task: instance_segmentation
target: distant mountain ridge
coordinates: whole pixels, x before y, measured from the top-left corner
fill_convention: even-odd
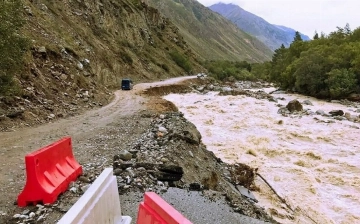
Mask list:
[[[245,60],[251,62],[257,62],[269,60],[271,59],[273,52],[263,43],[256,38],[252,36],[240,29],[234,24],[215,12],[204,6],[195,0],[148,0],[148,2],[151,6],[156,8],[176,25],[179,29],[179,34],[184,37],[184,41],[203,59],[210,60],[227,60],[236,61]]]
[[[274,50],[278,48],[283,44],[287,47],[291,44],[295,35],[295,30],[284,26],[271,24],[262,18],[258,16],[243,9],[237,5],[233,4],[218,3],[208,7],[213,11],[218,13],[234,23],[241,29],[257,38],[271,49]],[[307,35],[301,34],[303,40],[311,40]]]

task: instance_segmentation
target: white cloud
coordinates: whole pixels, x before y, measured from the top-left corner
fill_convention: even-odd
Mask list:
[[[360,0],[301,0],[253,0],[220,0],[222,3],[233,3],[254,14],[263,18],[267,21],[274,24],[286,26],[292,28],[312,37],[315,31],[329,33],[336,30],[336,26],[343,27],[348,23],[352,29],[356,28],[360,26],[360,13],[359,15],[360,4]],[[206,6],[218,3],[219,0],[198,0],[201,3]]]

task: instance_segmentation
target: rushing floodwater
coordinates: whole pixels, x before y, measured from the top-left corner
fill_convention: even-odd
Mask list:
[[[358,144],[360,137],[359,123],[354,123],[347,121],[335,121],[335,123],[325,123],[319,121],[334,120],[318,115],[285,117],[277,113],[278,109],[276,103],[243,96],[220,96],[215,92],[210,92],[204,95],[193,93],[181,95],[173,94],[164,97],[175,104],[188,120],[195,124],[202,135],[202,141],[206,146],[225,162],[231,163],[238,162],[259,168],[259,172],[286,201],[295,212],[289,210],[260,178],[256,178],[256,185],[260,187],[260,192],[253,192],[259,201],[259,205],[265,208],[276,219],[282,223],[360,223],[360,148]],[[329,111],[339,109],[354,115],[359,115],[353,108],[338,104],[330,103],[299,95],[278,94],[274,97],[284,97],[278,103],[285,105],[291,100],[297,99],[301,102],[309,98],[313,106],[303,105],[305,109]]]

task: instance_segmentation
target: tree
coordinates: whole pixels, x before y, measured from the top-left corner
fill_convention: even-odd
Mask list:
[[[15,85],[13,78],[16,73],[23,67],[23,55],[27,48],[28,44],[28,40],[20,35],[20,30],[24,24],[24,20],[22,18],[22,5],[21,0],[10,0],[8,1],[0,1],[0,56],[0,95],[8,95],[13,94]]]
[[[319,39],[319,35],[316,30],[315,33],[313,37],[314,40]]]
[[[299,41],[303,41],[301,35],[297,30],[295,33],[295,34],[293,42]]]

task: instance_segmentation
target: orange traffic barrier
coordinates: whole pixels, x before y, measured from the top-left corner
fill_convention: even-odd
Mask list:
[[[144,201],[139,205],[139,209],[137,219],[137,224],[193,224],[175,209],[154,192],[146,192],[144,196]]]
[[[19,195],[17,200],[18,206],[23,207],[32,204],[36,205],[37,203],[50,204],[55,202],[60,194],[66,191],[70,183],[71,182],[76,180],[78,176],[82,174],[82,168],[75,159],[72,150],[71,137],[67,137],[29,154],[25,155],[26,173],[27,178],[25,186],[23,190]]]

